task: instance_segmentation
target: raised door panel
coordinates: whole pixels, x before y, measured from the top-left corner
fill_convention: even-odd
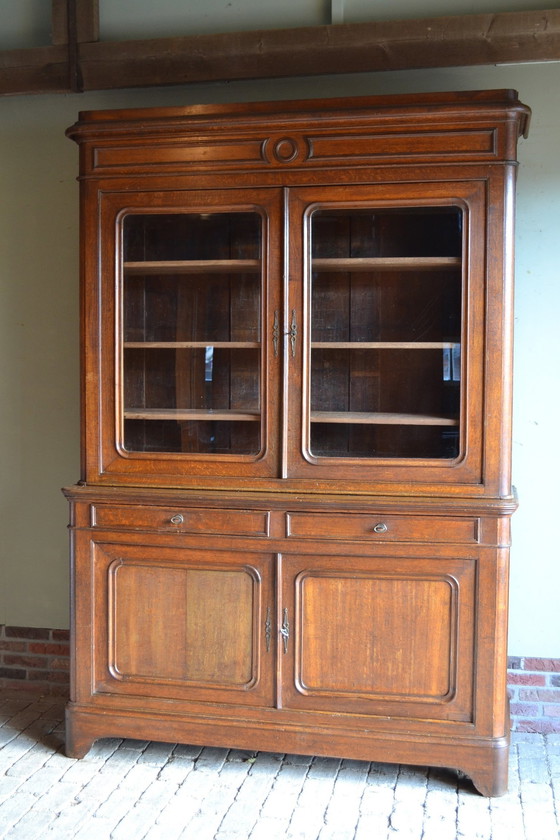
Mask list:
[[[287,622],[291,628],[282,659],[283,679],[283,702],[286,707],[410,718],[471,721],[473,714],[474,615],[476,562],[473,558],[417,559],[360,558],[345,557],[284,558],[284,600]]]
[[[290,193],[291,252],[289,307],[295,324],[289,362],[289,436],[287,476],[364,483],[373,488],[385,482],[419,485],[481,484],[483,477],[483,416],[486,219],[485,184],[479,181],[291,189]]]
[[[97,245],[88,248],[84,264],[85,358],[86,466],[88,482],[164,485],[203,481],[217,484],[232,476],[264,478],[277,475],[279,455],[278,401],[281,359],[273,327],[281,309],[281,192],[273,189],[252,190],[151,192],[131,190],[94,195],[100,220]]]
[[[94,675],[95,692],[215,701],[220,702],[269,705],[273,698],[273,659],[269,622],[272,608],[271,557],[264,555],[240,556],[230,552],[176,549],[156,546],[140,546],[94,543],[95,616]]]

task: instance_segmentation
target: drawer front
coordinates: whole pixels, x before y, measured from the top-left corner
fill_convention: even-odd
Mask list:
[[[473,544],[479,542],[479,520],[475,518],[452,518],[432,516],[421,517],[402,515],[349,514],[340,512],[331,514],[291,512],[287,514],[286,533],[288,537],[304,539],[363,540],[457,543]]]
[[[269,513],[265,511],[250,511],[246,510],[143,506],[112,506],[98,505],[91,508],[91,526],[102,528],[126,528],[191,533],[204,533],[248,536],[269,536]]]

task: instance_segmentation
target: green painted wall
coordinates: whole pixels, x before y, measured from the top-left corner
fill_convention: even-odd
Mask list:
[[[556,491],[559,468],[557,419],[560,414],[559,350],[560,288],[557,251],[560,228],[560,63],[462,68],[122,91],[79,95],[0,98],[0,623],[64,628],[68,625],[67,510],[60,488],[79,477],[78,356],[78,226],[77,147],[64,137],[65,128],[76,120],[78,111],[89,109],[442,90],[513,87],[534,111],[530,137],[520,145],[516,249],[516,344],[514,442],[514,478],[522,504],[514,519],[511,598],[510,654],[560,657],[557,594],[560,588],[560,566],[555,537]],[[446,4],[433,2],[434,14]],[[360,5],[357,0],[348,0],[347,8]]]

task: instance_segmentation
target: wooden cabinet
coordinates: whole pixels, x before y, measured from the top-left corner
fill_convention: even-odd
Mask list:
[[[80,483],[64,490],[71,503],[72,563],[72,695],[67,714],[67,752],[82,756],[97,737],[124,736],[456,767],[466,772],[485,795],[506,790],[509,722],[505,687],[509,521],[516,504],[510,480],[512,215],[517,138],[527,127],[528,111],[510,90],[471,93],[85,113],[68,133],[81,147],[82,255],[82,474]]]
[[[264,634],[260,632],[266,616],[269,621],[272,598],[272,556],[252,555],[250,560],[240,551],[179,548],[160,545],[114,544],[93,540],[92,544],[93,600],[97,613],[92,634],[99,652],[92,675],[97,691],[127,696],[132,695],[165,698],[176,696],[218,702],[269,705],[273,702],[273,671],[266,667]]]
[[[416,557],[414,547],[408,557],[377,556],[374,547],[369,556],[286,556],[283,570],[283,602],[287,615],[293,616],[294,641],[284,652],[289,655],[283,697],[285,708],[441,720],[469,720],[472,713],[472,667],[475,561],[471,559]],[[462,663],[462,672],[456,670],[457,659]]]

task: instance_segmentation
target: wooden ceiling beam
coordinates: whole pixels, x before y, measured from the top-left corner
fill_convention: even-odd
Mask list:
[[[0,95],[15,95],[41,93],[69,93],[69,75],[68,50],[66,45],[52,45],[54,46],[0,51]]]
[[[176,85],[194,83],[443,67],[560,60],[560,9],[540,11],[454,16],[425,19],[336,25],[118,42],[91,41],[78,43],[76,60],[80,76],[81,89],[88,90]],[[39,50],[22,50],[0,53],[0,94],[57,92],[70,89],[68,67],[63,72],[59,45]],[[96,0],[86,0],[91,10]],[[65,61],[69,62],[67,47]]]

